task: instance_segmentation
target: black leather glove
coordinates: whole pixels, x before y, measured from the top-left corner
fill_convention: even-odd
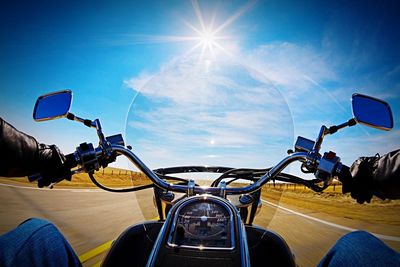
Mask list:
[[[342,188],[342,192],[346,193],[350,192],[352,198],[356,199],[358,203],[362,204],[367,201],[369,204],[374,193],[374,172],[376,168],[376,163],[379,158],[379,155],[372,157],[361,157],[356,160],[349,169],[347,166],[343,166],[339,179],[343,184]]]
[[[39,144],[39,165],[41,172],[41,177],[38,181],[38,187],[50,186],[50,184],[59,182],[65,179],[71,181],[71,171],[69,167],[65,165],[66,160],[65,156],[61,152],[56,145],[47,146],[49,145]]]

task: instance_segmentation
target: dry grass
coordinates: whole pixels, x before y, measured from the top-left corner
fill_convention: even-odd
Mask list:
[[[285,185],[279,186],[268,185],[264,187],[262,194],[265,199],[277,202],[307,210],[311,212],[326,214],[335,217],[344,218],[360,222],[364,222],[370,224],[393,226],[393,230],[400,234],[400,200],[381,200],[377,198],[373,198],[371,203],[359,204],[347,194],[341,194],[341,185],[331,186],[320,194],[302,186]]]
[[[143,173],[109,167],[97,171],[94,176],[99,183],[105,186],[113,188],[123,188],[142,185],[149,184],[152,182]],[[97,188],[89,178],[88,174],[84,173],[74,174],[71,181],[62,181],[55,186],[59,187],[89,188]],[[26,177],[20,178],[8,178],[0,177],[0,183],[19,185],[30,186],[36,186],[36,183],[30,183]]]

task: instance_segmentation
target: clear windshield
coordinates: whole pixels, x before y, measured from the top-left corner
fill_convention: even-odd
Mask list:
[[[269,81],[266,77],[247,66],[237,64],[228,59],[216,61],[202,60],[193,57],[177,60],[166,66],[155,76],[130,81],[135,87],[137,93],[131,104],[126,124],[126,143],[132,146],[136,154],[152,169],[163,167],[180,166],[218,166],[256,168],[265,168],[274,164],[284,157],[287,149],[293,146],[293,126],[291,114],[284,97]]]

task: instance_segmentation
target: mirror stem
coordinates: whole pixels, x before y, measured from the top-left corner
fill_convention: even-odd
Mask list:
[[[346,122],[339,125],[333,126],[332,126],[328,128],[324,125],[322,125],[318,136],[315,142],[314,146],[312,150],[317,153],[319,153],[323,140],[326,135],[332,134],[343,128],[348,127],[355,126],[353,125],[357,124],[356,120],[353,118]]]
[[[339,130],[346,127],[350,127],[355,125],[357,123],[353,117],[352,119],[351,119],[346,122],[339,125],[334,126],[336,125],[330,127],[327,131],[326,134],[333,134],[337,132]]]
[[[67,119],[79,122],[84,124],[85,126],[90,127],[96,128],[96,126],[95,124],[94,126],[92,121],[87,119],[83,119],[74,115],[75,114],[69,113],[68,113],[66,117],[67,117]]]
[[[94,121],[86,119],[81,119],[83,118],[78,117],[71,113],[68,113],[66,117],[67,117],[67,119],[75,121],[82,123],[86,126],[90,128],[95,128],[97,132],[98,138],[99,136],[100,145],[104,147],[105,148],[109,145],[106,139],[103,134],[101,124],[99,119],[95,119]]]
[[[321,145],[323,141],[325,135],[330,133],[327,132],[329,131],[327,127],[324,125],[322,125],[318,136],[316,141],[312,150],[318,153],[320,151]]]

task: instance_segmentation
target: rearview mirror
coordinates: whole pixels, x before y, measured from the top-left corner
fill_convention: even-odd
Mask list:
[[[354,118],[357,122],[368,126],[384,130],[389,130],[393,128],[393,118],[391,110],[389,104],[384,101],[366,95],[358,94],[353,94],[352,99],[352,106]]]
[[[34,121],[43,121],[50,120],[58,118],[66,117],[69,111],[72,100],[72,90],[64,90],[62,91],[54,92],[49,94],[43,95],[38,98],[36,102],[33,114]]]

